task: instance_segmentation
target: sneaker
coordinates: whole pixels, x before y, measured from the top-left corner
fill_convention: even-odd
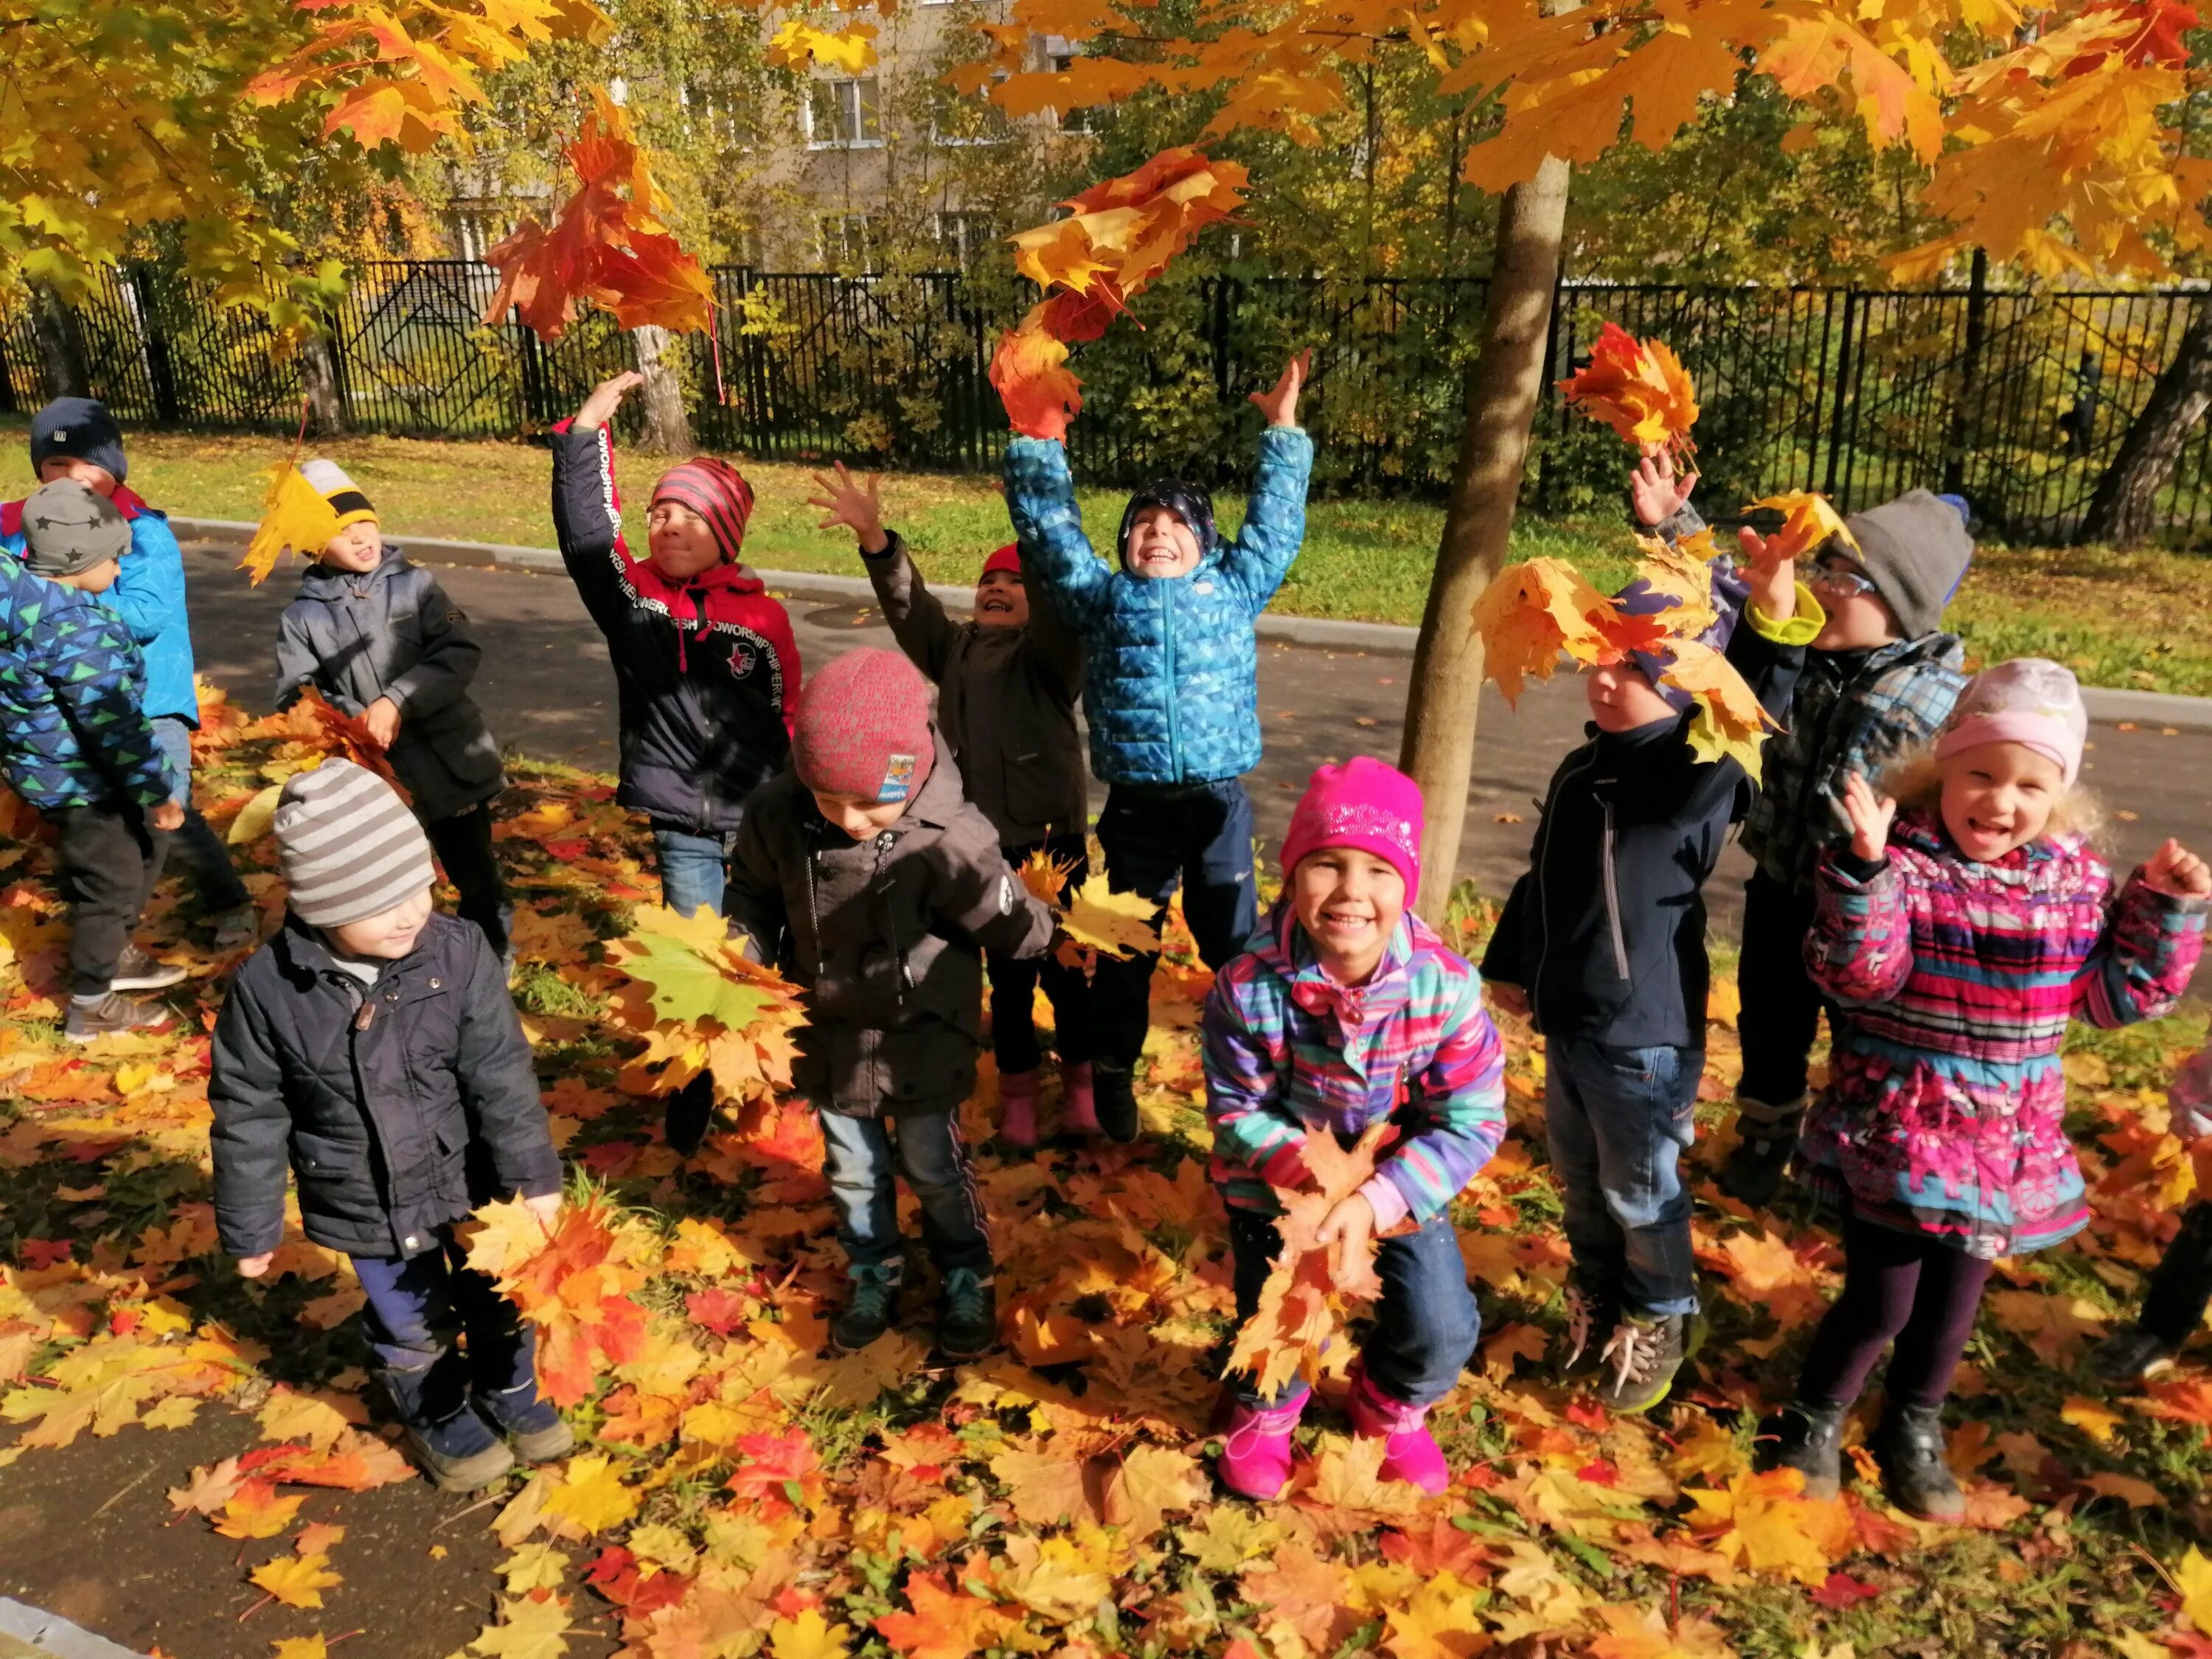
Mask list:
[[[1037,1139],[1036,1115],[1038,1072],[1034,1068],[1022,1073],[1002,1073],[999,1081],[1001,1107],[1000,1133],[1009,1144],[1020,1148],[1034,1148]]]
[[[710,1125],[714,1109],[712,1079],[702,1075],[668,1097],[664,1109],[664,1135],[668,1146],[686,1158],[698,1150]]]
[[[1121,1145],[1135,1142],[1139,1133],[1139,1114],[1133,1091],[1133,1074],[1131,1069],[1098,1061],[1093,1070],[1094,1110],[1098,1127],[1108,1139]]]
[[[2139,1383],[2175,1367],[2179,1347],[2139,1324],[2130,1323],[2111,1334],[2090,1353],[2089,1364],[2092,1373],[2108,1386],[2126,1386]]]
[[[1262,1502],[1278,1498],[1291,1478],[1294,1434],[1311,1392],[1303,1389],[1294,1399],[1269,1407],[1236,1403],[1225,1432],[1218,1467],[1223,1483],[1238,1495]]]
[[[86,1004],[71,998],[65,1018],[64,1034],[69,1041],[88,1044],[106,1036],[136,1030],[156,1030],[165,1029],[173,1022],[170,1011],[156,1005],[131,1000],[112,990],[95,1003]]]
[[[956,1268],[945,1275],[937,1346],[943,1358],[953,1364],[972,1361],[990,1352],[998,1344],[994,1290],[992,1281],[967,1268]]]
[[[1840,1490],[1842,1455],[1841,1437],[1849,1407],[1794,1401],[1759,1423],[1754,1450],[1754,1467],[1762,1473],[1784,1467],[1801,1471],[1806,1497],[1824,1500],[1835,1498]]]
[[[1965,1498],[1946,1461],[1947,1446],[1940,1407],[1892,1407],[1887,1412],[1873,1438],[1872,1449],[1882,1474],[1884,1489],[1897,1505],[1915,1516],[1929,1521],[1955,1523],[1966,1512]]]
[[[554,1406],[539,1396],[534,1382],[526,1382],[515,1389],[478,1393],[474,1401],[493,1428],[508,1439],[520,1461],[537,1465],[568,1456],[575,1444],[574,1434]]]
[[[438,1490],[452,1492],[474,1492],[497,1482],[515,1467],[515,1454],[477,1413],[465,1410],[443,1424],[403,1423],[404,1445],[411,1456]]]
[[[1443,1453],[1425,1423],[1430,1407],[1413,1405],[1386,1394],[1368,1377],[1363,1367],[1356,1367],[1346,1410],[1356,1435],[1363,1437],[1379,1437],[1385,1439],[1385,1453],[1379,1469],[1380,1479],[1405,1480],[1432,1496],[1443,1493],[1449,1486],[1449,1471]]]
[[[1558,1372],[1563,1380],[1585,1375],[1599,1368],[1599,1334],[1610,1331],[1620,1316],[1618,1297],[1593,1291],[1571,1279],[1565,1291],[1566,1322],[1560,1339]]]
[[[1610,1411],[1628,1413],[1644,1412],[1665,1398],[1686,1357],[1686,1316],[1649,1316],[1624,1312],[1599,1357],[1604,1374],[1597,1390],[1599,1401]]]
[[[229,953],[257,945],[260,939],[261,919],[258,908],[250,903],[208,918],[212,928],[212,948],[218,952]]]
[[[1063,1088],[1060,1127],[1062,1133],[1091,1136],[1100,1133],[1095,1103],[1093,1069],[1090,1061],[1063,1064],[1061,1074]]]
[[[1717,1180],[1723,1194],[1756,1210],[1770,1205],[1779,1188],[1795,1148],[1806,1101],[1802,1094],[1790,1102],[1773,1106],[1747,1097],[1739,1097],[1737,1125],[1740,1139]]]
[[[832,1328],[831,1342],[840,1352],[851,1352],[867,1346],[891,1328],[902,1273],[899,1263],[855,1266],[850,1269],[851,1291],[846,1306]]]
[[[187,970],[183,967],[158,962],[135,944],[125,945],[110,982],[110,992],[161,990],[179,983],[186,977]]]

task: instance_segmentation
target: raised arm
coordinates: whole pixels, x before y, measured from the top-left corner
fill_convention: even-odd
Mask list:
[[[1890,1000],[1903,989],[1913,969],[1911,917],[1896,865],[1887,851],[1887,837],[1897,806],[1893,799],[1878,796],[1856,772],[1847,781],[1844,805],[1853,830],[1850,847],[1832,848],[1824,854],[1816,870],[1817,909],[1804,949],[1808,972],[1816,985],[1839,1003],[1869,1006]]]
[[[957,631],[941,604],[927,588],[901,538],[883,526],[877,475],[870,474],[864,484],[855,480],[841,462],[830,473],[812,475],[820,494],[809,497],[809,504],[825,510],[818,528],[847,527],[854,532],[865,568],[895,639],[915,666],[932,681],[941,679]]]
[[[2185,993],[2200,957],[2212,879],[2204,863],[2170,839],[2126,884],[2111,910],[2097,944],[2075,979],[2074,1012],[2091,1024],[2109,1028],[2162,1017],[2172,1011]]]
[[[1314,454],[1311,438],[1296,424],[1297,403],[1310,360],[1310,351],[1299,353],[1286,364],[1273,389],[1249,398],[1267,416],[1268,424],[1261,435],[1254,485],[1239,534],[1222,559],[1223,575],[1243,592],[1250,611],[1255,617],[1273,596],[1301,548],[1305,527],[1305,505]]]
[[[1034,569],[1068,624],[1086,633],[1103,605],[1111,572],[1099,561],[1083,527],[1064,445],[1058,441],[1017,436],[1009,441],[1003,465],[1004,486],[1011,518],[1021,550],[1025,573]]]
[[[614,470],[611,434],[606,425],[626,392],[642,384],[642,376],[632,372],[616,376],[597,386],[574,418],[556,424],[551,434],[552,471],[551,508],[557,543],[566,567],[589,608],[617,601],[620,567],[630,561],[623,533]]]
[[[1028,653],[1034,667],[1073,701],[1083,690],[1086,650],[1082,635],[1069,624],[1025,550],[1021,556],[1022,576],[1029,603],[1029,618],[1026,628]]]
[[[417,573],[421,584],[417,616],[423,650],[415,665],[396,678],[383,691],[404,717],[419,718],[453,703],[465,694],[481,661],[482,651],[469,628],[465,616],[427,573]]]

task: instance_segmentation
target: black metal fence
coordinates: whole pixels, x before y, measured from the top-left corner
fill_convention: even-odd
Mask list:
[[[2205,295],[2195,293],[1705,288],[1573,282],[1561,284],[1545,377],[1554,383],[1583,359],[1603,320],[1666,339],[1694,375],[1704,411],[1697,429],[1705,500],[1719,507],[1790,488],[1821,489],[1847,511],[1921,483],[1966,494],[1987,524],[2024,540],[2071,539],[2099,477]],[[1318,484],[1337,493],[1439,494],[1448,483],[1461,424],[1463,373],[1478,343],[1485,289],[1480,278],[1267,279],[1169,278],[1139,301],[1139,317],[1075,353],[1087,404],[1070,437],[1083,476],[1120,483],[1170,470],[1228,483],[1243,474],[1258,418],[1244,400],[1299,346],[1316,348],[1304,419],[1318,438]],[[682,368],[701,444],[763,458],[813,462],[837,458],[958,471],[994,468],[1006,429],[986,369],[997,337],[1028,299],[1011,287],[949,273],[856,277],[717,270],[717,336],[689,338]],[[356,431],[437,437],[532,436],[572,410],[592,384],[634,362],[633,339],[594,313],[549,346],[517,324],[481,324],[496,276],[482,263],[433,259],[364,264],[337,316],[331,353],[345,421]],[[106,274],[78,313],[94,387],[128,423],[289,430],[299,421],[301,376],[250,308],[221,308],[174,272],[139,265]],[[1617,439],[1567,411],[1553,389],[1540,412],[1526,499],[1536,512],[1569,514],[1619,490],[1624,458]],[[2165,492],[2164,524],[2176,544],[2212,545],[2212,431],[2197,432]],[[0,408],[32,408],[47,394],[28,317],[0,316]]]

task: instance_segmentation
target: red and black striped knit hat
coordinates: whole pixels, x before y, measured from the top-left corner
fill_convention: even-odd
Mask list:
[[[690,507],[707,522],[725,562],[739,563],[743,536],[755,503],[754,491],[735,468],[720,459],[702,456],[682,464],[664,473],[653,488],[652,504],[671,500]]]

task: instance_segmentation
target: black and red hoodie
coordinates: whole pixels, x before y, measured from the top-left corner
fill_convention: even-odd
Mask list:
[[[787,612],[745,565],[726,562],[678,582],[631,554],[623,538],[611,435],[605,428],[577,432],[565,421],[554,428],[551,507],[561,554],[590,614],[607,641],[617,681],[621,800],[665,827],[706,836],[735,830],[747,794],[783,767],[800,690],[801,666]]]

